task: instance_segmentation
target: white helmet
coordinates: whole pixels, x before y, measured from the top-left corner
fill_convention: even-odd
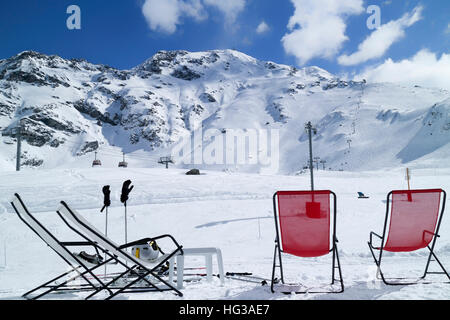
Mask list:
[[[141,245],[134,246],[132,249],[132,254],[137,258],[142,260],[153,261],[157,259],[159,255],[159,248],[155,241],[151,241],[151,242]]]

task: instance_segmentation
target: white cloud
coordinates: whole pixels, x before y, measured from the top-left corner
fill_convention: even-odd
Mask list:
[[[225,15],[226,21],[228,24],[234,23],[237,17],[244,9],[246,4],[246,0],[203,0],[205,5],[216,7],[219,10]]]
[[[220,0],[145,0],[142,8],[142,12],[151,30],[170,34],[174,33],[182,22],[182,18],[191,18],[197,21],[202,21],[208,18],[206,7],[214,7],[224,14],[226,23],[230,24],[234,23],[238,16],[244,9],[246,4],[246,0],[228,0],[224,1]]]
[[[256,31],[258,34],[262,34],[267,32],[271,29],[270,28],[266,22],[264,21],[262,21],[258,26],[256,30]]]
[[[383,25],[368,36],[359,46],[357,51],[350,55],[341,55],[338,59],[339,64],[346,66],[351,66],[360,64],[370,60],[382,57],[395,42],[397,42],[405,36],[405,29],[411,26],[422,19],[422,13],[423,7],[417,6],[411,13],[407,13],[397,20],[390,21],[389,23]]]
[[[442,54],[440,58],[435,54],[426,49],[420,51],[410,59],[406,59],[396,62],[391,59],[387,59],[384,63],[375,67],[369,67],[358,76],[357,79],[365,79],[371,82],[391,82],[415,85],[420,85],[426,87],[436,87],[450,90],[450,53],[446,54]]]
[[[208,16],[200,0],[191,0],[183,1],[179,0],[179,5],[183,13],[188,16],[193,18],[197,21],[201,21],[206,19]]]
[[[176,31],[176,26],[179,22],[180,13],[177,0],[146,0],[142,8],[142,11],[146,19],[149,26],[152,30],[160,30],[168,33],[172,33]]]
[[[347,16],[360,14],[364,12],[363,4],[363,0],[291,0],[295,8],[294,14],[290,19],[287,27],[290,33],[285,34],[282,40],[285,52],[295,56],[301,65],[316,57],[325,58],[331,58],[338,54],[341,49],[343,44],[348,38],[345,33],[347,26],[345,21]]]
[[[446,34],[450,34],[450,23],[449,23],[445,31]]]
[[[185,1],[181,0],[146,0],[142,8],[142,12],[151,30],[155,31],[159,31],[171,34],[176,31],[177,27],[181,22],[180,19],[184,16],[192,18],[198,21],[206,19],[207,15],[200,0],[189,0]]]

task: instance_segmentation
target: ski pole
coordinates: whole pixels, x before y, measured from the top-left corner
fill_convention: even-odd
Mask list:
[[[127,202],[129,198],[129,195],[132,190],[134,187],[135,186],[131,186],[131,180],[128,180],[123,183],[121,197],[121,201],[124,205],[125,211],[125,243],[129,243],[127,241]]]
[[[106,207],[105,218],[105,237],[109,236],[108,235],[108,207]],[[107,264],[105,264],[104,269],[104,275],[106,279],[107,269]],[[104,256],[106,258],[104,258],[106,261],[107,256],[106,252]]]
[[[105,237],[109,236],[108,235],[108,208],[106,208],[105,223]]]
[[[105,217],[105,237],[109,236],[108,235],[108,208],[111,204],[110,195],[110,186],[108,185],[103,187],[102,191],[104,195],[104,205],[100,212],[103,212],[106,208]],[[107,269],[107,265],[105,263],[104,274],[106,278]],[[105,252],[105,261],[107,256]]]
[[[132,190],[134,187],[135,186],[131,186],[131,180],[128,180],[123,183],[121,197],[120,199],[121,201],[124,205],[125,213],[124,217],[125,221],[125,244],[127,244],[128,243],[127,238],[127,201],[129,198],[129,194]]]
[[[125,209],[125,243],[128,243],[127,238],[127,206],[125,201],[124,205]]]
[[[227,274],[224,278],[250,283],[254,283],[259,284],[263,286],[267,285],[271,280],[266,279],[257,277],[244,276],[232,275]],[[198,273],[193,273],[189,274],[184,274],[187,276],[193,276],[206,277],[207,275],[208,274]],[[212,276],[220,278],[220,274],[213,274]],[[277,279],[274,280],[277,281]]]

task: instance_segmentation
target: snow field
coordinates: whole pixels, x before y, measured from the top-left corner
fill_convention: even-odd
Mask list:
[[[34,214],[58,237],[65,241],[77,239],[55,214],[59,201],[64,200],[100,230],[104,230],[104,215],[99,212],[102,205],[101,186],[111,184],[112,207],[109,212],[109,236],[119,244],[124,240],[124,212],[119,200],[122,181],[130,178],[135,186],[130,196],[128,211],[128,240],[170,233],[185,247],[218,247],[222,250],[226,272],[249,272],[270,279],[271,273],[275,233],[272,208],[272,194],[278,190],[304,190],[309,188],[309,176],[269,176],[234,173],[208,172],[200,176],[185,176],[183,170],[147,169],[60,169],[52,170],[27,171],[19,173],[0,173],[0,179],[7,182],[0,187],[0,255],[6,242],[7,268],[0,268],[0,299],[15,299],[31,288],[66,270],[65,263],[19,220],[8,203],[14,192],[18,192]],[[227,279],[225,286],[220,287],[218,278],[209,283],[204,280],[185,284],[184,299],[449,299],[450,286],[443,284],[422,285],[407,287],[388,287],[375,278],[376,268],[367,245],[370,230],[381,234],[384,221],[386,195],[390,190],[406,188],[403,169],[356,173],[320,171],[316,176],[316,188],[333,190],[338,196],[337,238],[346,292],[338,295],[292,295],[272,294],[269,287]],[[331,255],[319,258],[303,259],[284,255],[285,274],[288,281],[310,285],[329,284],[331,275]],[[393,276],[407,273],[418,277],[422,275],[428,253],[424,250],[416,253],[404,254],[386,254],[383,267],[385,273]],[[413,170],[412,188],[441,188],[450,191],[450,169],[424,170]],[[450,222],[448,210],[444,215],[436,252],[445,266],[450,267]],[[180,299],[171,293],[122,294],[118,299]],[[205,266],[201,259],[187,257],[186,268]],[[81,299],[85,294],[53,295],[51,299]],[[363,191],[371,199],[357,200],[356,191]],[[429,280],[446,281],[441,276],[433,276]],[[187,270],[186,273],[202,273],[202,270]],[[169,244],[159,243],[164,248]]]

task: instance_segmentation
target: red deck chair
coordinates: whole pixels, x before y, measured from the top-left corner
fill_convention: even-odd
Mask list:
[[[383,282],[388,285],[409,285],[423,283],[419,281],[423,279],[429,274],[444,274],[450,279],[449,275],[442,264],[437,257],[434,251],[436,241],[439,236],[439,230],[445,207],[446,195],[445,191],[440,189],[432,189],[428,190],[393,191],[388,194],[387,199],[387,205],[383,236],[371,232],[368,244]],[[430,252],[424,274],[421,278],[414,281],[403,278],[386,278],[381,270],[381,262],[383,251],[396,252],[410,252],[422,249],[428,248]],[[428,272],[430,261],[436,261],[444,272]],[[373,236],[378,237],[381,241],[380,247],[373,246]],[[380,250],[378,261],[375,255],[374,250]],[[388,223],[389,221],[389,231],[387,235],[386,234]],[[394,282],[387,280],[397,280]]]
[[[339,293],[344,291],[344,286],[337,248],[336,227],[336,195],[331,191],[284,191],[275,193],[273,198],[276,233],[275,249],[272,274],[271,291],[275,292],[274,288],[276,268],[280,268],[281,279],[281,283],[285,285],[282,263],[282,259],[281,252],[299,257],[307,258],[324,256],[332,252],[333,256],[332,269],[332,280],[331,285],[334,285],[335,281],[340,281],[340,286],[339,291],[335,290],[318,292],[312,292],[308,290],[294,292],[298,294],[307,293]],[[335,271],[337,268],[339,272],[339,279],[335,279]],[[333,215],[331,212],[331,196],[333,196]],[[278,264],[276,264],[278,258]]]

